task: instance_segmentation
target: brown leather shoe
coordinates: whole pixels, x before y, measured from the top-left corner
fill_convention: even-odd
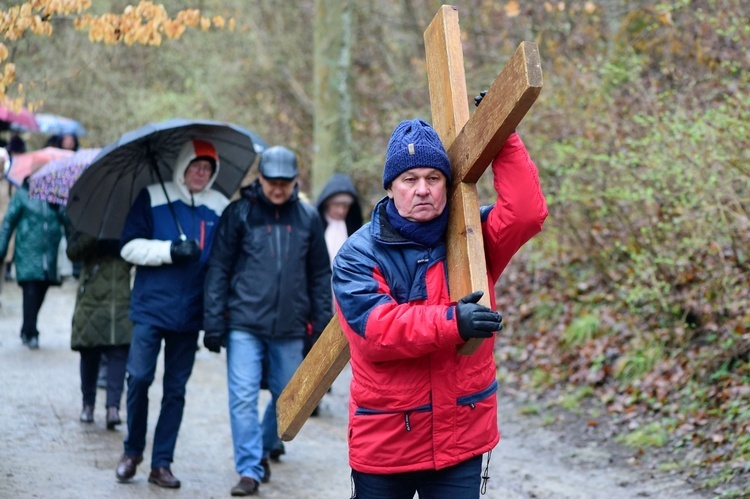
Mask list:
[[[86,423],[94,423],[94,407],[91,405],[84,405],[80,417],[80,421]]]
[[[116,425],[118,425],[122,423],[121,419],[120,419],[118,407],[107,407],[106,425],[108,430],[114,430]]]
[[[232,488],[231,493],[232,496],[247,496],[256,494],[258,490],[259,485],[257,481],[249,477],[241,476],[240,480],[238,484]]]
[[[179,480],[174,476],[169,467],[157,467],[152,469],[148,481],[161,487],[170,488],[179,488],[181,484]]]
[[[123,454],[118,463],[116,470],[116,477],[121,483],[130,480],[135,475],[137,467],[142,461],[143,459],[141,455],[135,456],[130,456],[126,454]]]

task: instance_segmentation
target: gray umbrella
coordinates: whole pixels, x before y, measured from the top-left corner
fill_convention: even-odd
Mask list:
[[[172,179],[172,167],[183,144],[190,139],[206,140],[214,145],[219,155],[220,166],[218,176],[212,187],[229,198],[234,194],[258,154],[267,147],[266,143],[255,134],[237,125],[207,120],[173,119],[156,123],[151,123],[122,135],[117,141],[103,148],[87,170],[83,173],[70,190],[67,213],[72,223],[77,229],[100,238],[119,239],[128,212],[133,202],[142,189],[148,185]]]

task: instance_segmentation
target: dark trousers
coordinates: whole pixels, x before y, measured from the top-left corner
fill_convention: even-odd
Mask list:
[[[164,340],[164,359],[163,392],[160,412],[153,439],[151,467],[169,467],[173,459],[175,445],[183,414],[185,400],[186,384],[191,374],[194,362],[199,332],[186,333],[169,331],[146,324],[134,323],[133,336],[127,363],[127,415],[128,435],[124,442],[124,453],[133,456],[142,455],[146,442],[148,411],[148,391],[154,379],[158,357]]]
[[[50,284],[50,281],[24,281],[18,283],[22,288],[23,306],[23,323],[21,331],[21,337],[27,339],[38,337],[37,323],[38,315]]]
[[[117,345],[86,348],[81,348],[79,352],[81,357],[80,362],[81,391],[84,405],[95,406],[97,385],[100,362],[103,355],[107,356],[108,366],[107,370],[106,407],[115,407],[119,410],[124,389],[125,372],[129,349],[129,345]]]
[[[420,499],[479,499],[480,491],[482,456],[480,455],[448,468],[437,470],[432,470],[382,475],[363,473],[352,470],[352,479],[355,491],[352,499],[412,499],[417,492]]]

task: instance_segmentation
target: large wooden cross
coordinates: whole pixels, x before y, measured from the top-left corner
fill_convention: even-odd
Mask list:
[[[469,112],[457,8],[444,4],[433,19],[424,34],[433,126],[441,138],[452,166],[453,184],[449,202],[450,210],[447,237],[447,261],[451,299],[457,300],[476,290],[484,290],[483,305],[490,306],[488,283],[476,183],[539,95],[542,85],[541,65],[537,45],[524,41],[495,80],[473,116],[469,119]],[[337,317],[334,316],[277,401],[278,436],[286,442],[293,439],[350,359],[349,347]],[[460,349],[460,354],[471,355],[483,340],[476,339],[468,342]]]

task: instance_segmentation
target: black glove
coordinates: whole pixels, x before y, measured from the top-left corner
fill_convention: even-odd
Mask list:
[[[205,332],[203,340],[204,346],[210,351],[216,353],[220,353],[222,345],[224,347],[224,335],[217,333],[213,333]]]
[[[475,105],[476,106],[478,107],[481,102],[488,91],[486,90],[485,90],[481,92],[480,93],[479,95],[474,97]]]
[[[303,342],[303,358],[307,356],[315,343],[321,335],[323,331],[315,332],[311,330],[305,336]]]
[[[187,240],[185,241],[172,242],[170,252],[173,263],[187,263],[199,260],[201,254],[201,250],[196,240]]]
[[[457,302],[456,307],[457,323],[460,336],[466,341],[472,338],[488,338],[492,336],[493,332],[501,330],[503,326],[501,314],[477,303],[483,295],[483,291],[476,291],[471,294],[464,297]]]
[[[120,241],[116,239],[103,239],[97,241],[96,246],[96,250],[97,256],[104,257],[102,256],[119,257],[120,255]]]

